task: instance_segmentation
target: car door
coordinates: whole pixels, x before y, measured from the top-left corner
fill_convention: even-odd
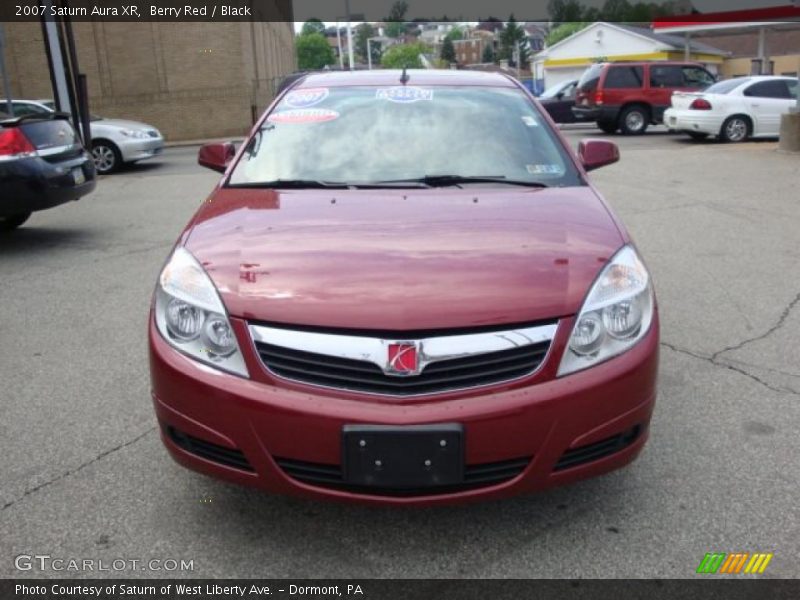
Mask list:
[[[745,89],[743,93],[745,105],[754,123],[754,135],[777,136],[779,132],[781,115],[788,112],[790,108],[796,104],[796,99],[791,96],[788,84],[789,80],[783,79],[771,79],[756,82]]]
[[[655,120],[659,121],[662,120],[664,110],[671,105],[672,92],[683,89],[684,80],[681,65],[661,64],[652,63],[649,68],[649,89],[647,93],[648,99],[653,108]]]
[[[561,123],[569,123],[575,121],[571,108],[575,103],[575,97],[577,82],[572,82],[561,90],[554,101],[551,110],[551,114],[554,115],[554,121]]]

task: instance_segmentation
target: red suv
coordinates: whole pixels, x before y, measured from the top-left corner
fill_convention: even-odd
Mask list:
[[[701,90],[715,82],[715,77],[700,64],[685,62],[626,62],[622,63],[598,63],[587,69],[579,81],[573,113],[580,121],[596,121],[599,128],[608,133],[613,133],[619,129],[626,135],[644,134],[649,124],[661,123],[664,111],[670,106],[672,93],[676,91]]]

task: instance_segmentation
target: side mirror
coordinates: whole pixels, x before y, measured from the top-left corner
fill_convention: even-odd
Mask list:
[[[619,150],[616,144],[605,140],[595,139],[587,139],[581,141],[578,146],[578,156],[585,170],[589,171],[617,162],[620,157]]]
[[[228,142],[224,143],[211,143],[202,145],[198,153],[198,164],[213,170],[224,173],[235,155],[235,146],[231,143]]]
[[[562,100],[565,94],[565,92],[563,91],[557,93],[556,98],[558,100]]]

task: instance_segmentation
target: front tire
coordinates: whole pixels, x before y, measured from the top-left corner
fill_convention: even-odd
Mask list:
[[[99,174],[108,174],[118,170],[122,163],[121,155],[117,147],[112,143],[103,141],[93,142],[92,154],[96,170]]]
[[[727,143],[737,143],[745,141],[751,134],[751,126],[749,120],[742,116],[731,116],[723,124],[720,133],[720,139]]]
[[[644,106],[629,106],[620,114],[620,129],[626,135],[640,135],[646,132],[649,125],[649,111]]]
[[[10,231],[17,228],[27,221],[31,214],[30,212],[27,213],[19,214],[6,217],[0,217],[0,231]]]

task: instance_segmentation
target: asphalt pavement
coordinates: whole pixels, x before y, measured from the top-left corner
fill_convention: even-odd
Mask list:
[[[0,577],[112,576],[271,577],[691,577],[706,552],[774,552],[765,577],[800,577],[800,435],[800,201],[800,157],[777,153],[775,141],[728,145],[701,143],[656,131],[638,138],[613,137],[621,146],[622,162],[594,172],[593,179],[628,226],[654,276],[662,319],[660,390],[649,443],[636,463],[609,475],[533,496],[459,507],[405,510],[313,502],[269,495],[206,478],[174,464],[159,441],[150,400],[145,334],[150,295],[158,272],[181,229],[218,178],[196,165],[196,148],[169,148],[161,158],[101,179],[96,192],[78,202],[34,215],[20,231],[0,237]],[[19,554],[69,559],[162,561],[161,568],[126,567],[121,571],[17,570]],[[601,136],[597,129],[565,128],[570,141]],[[165,571],[169,560],[192,561],[192,570]]]

